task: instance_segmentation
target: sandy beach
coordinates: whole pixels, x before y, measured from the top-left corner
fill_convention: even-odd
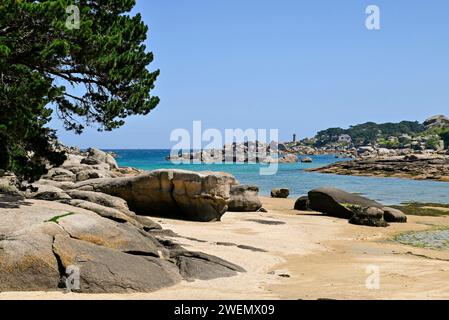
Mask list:
[[[247,272],[233,277],[204,281],[182,282],[174,286],[150,293],[104,294],[82,294],[58,292],[24,292],[0,293],[0,299],[201,299],[449,299],[449,285],[447,278],[449,271],[449,252],[402,245],[391,240],[395,235],[411,230],[425,230],[436,226],[449,227],[449,217],[427,217],[409,216],[408,224],[393,224],[388,228],[375,228],[351,225],[346,220],[324,216],[317,213],[293,211],[294,199],[274,199],[261,197],[267,213],[225,213],[221,222],[209,223],[198,223],[166,219],[156,219],[166,229],[171,229],[179,236],[172,239],[190,250],[212,254],[242,266]],[[378,268],[380,276],[379,289],[367,288],[366,281],[373,266]]]

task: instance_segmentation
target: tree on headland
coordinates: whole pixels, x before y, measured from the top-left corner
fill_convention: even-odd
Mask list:
[[[86,126],[96,126],[98,130],[110,131],[123,125],[126,117],[133,115],[147,115],[159,102],[158,97],[150,95],[159,72],[146,69],[153,60],[152,53],[147,52],[144,43],[148,31],[139,14],[132,17],[129,13],[135,5],[135,0],[2,0],[0,4],[0,170],[13,172],[22,179],[34,180],[45,172],[45,163],[60,165],[66,156],[53,145],[56,139],[55,131],[46,126],[51,119],[53,109],[62,120],[66,129],[81,134]],[[71,12],[66,10],[72,5],[79,9],[80,17],[75,26],[68,24]]]

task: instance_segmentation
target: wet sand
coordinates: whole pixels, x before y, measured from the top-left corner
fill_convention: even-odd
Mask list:
[[[166,219],[157,219],[164,229],[170,229],[180,236],[172,239],[190,250],[200,251],[215,255],[242,266],[248,272],[232,277],[206,281],[182,282],[172,287],[151,293],[101,294],[81,294],[57,292],[26,292],[0,293],[0,299],[317,299],[321,298],[334,299],[449,299],[449,252],[408,246],[393,242],[391,238],[402,232],[414,230],[425,230],[438,226],[449,227],[449,217],[425,217],[409,216],[408,224],[393,224],[387,228],[374,228],[350,225],[346,220],[329,217],[317,213],[292,211],[294,199],[279,199],[261,198],[268,213],[226,213],[220,223],[198,223]],[[379,271],[379,289],[366,287],[367,279],[372,280],[372,270]]]

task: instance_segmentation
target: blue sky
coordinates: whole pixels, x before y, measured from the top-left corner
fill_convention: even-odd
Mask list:
[[[445,0],[370,0],[277,0],[137,0],[136,12],[140,12],[150,28],[147,46],[155,54],[155,60],[150,69],[161,69],[161,75],[156,84],[155,94],[161,98],[161,104],[146,117],[130,117],[125,126],[111,133],[99,133],[91,128],[80,136],[64,132],[57,118],[51,123],[64,143],[83,147],[94,146],[102,148],[168,148],[174,144],[170,142],[170,132],[178,127],[192,130],[192,120],[201,120],[204,128],[279,129],[280,140],[290,140],[293,133],[301,137],[314,135],[318,130],[338,126],[343,127],[368,121],[382,122],[406,120],[422,120],[431,115],[449,113],[449,1]],[[381,15],[381,30],[372,31],[365,29],[365,8],[372,4],[379,6]]]

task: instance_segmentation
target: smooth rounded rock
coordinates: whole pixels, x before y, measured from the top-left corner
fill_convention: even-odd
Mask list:
[[[255,212],[261,208],[262,204],[258,196],[259,189],[257,186],[249,185],[236,185],[230,187],[230,200],[227,202],[229,211],[240,212]]]
[[[288,198],[289,194],[289,189],[285,188],[276,188],[271,190],[271,197],[274,198]]]

